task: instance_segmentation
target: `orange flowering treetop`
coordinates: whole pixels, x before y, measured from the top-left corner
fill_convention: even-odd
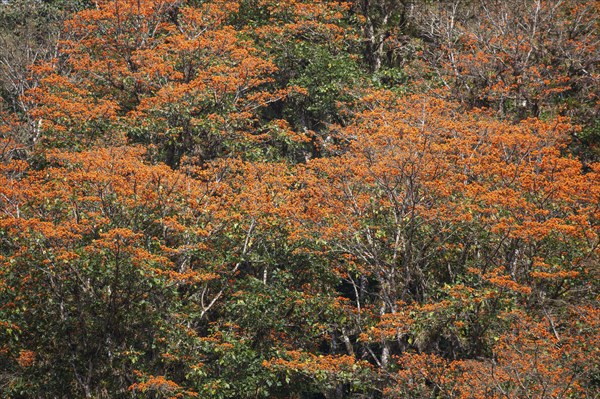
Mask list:
[[[257,146],[270,136],[268,132],[256,133],[259,121],[257,111],[269,103],[286,96],[287,90],[268,91],[267,86],[276,67],[247,39],[242,39],[230,24],[239,6],[236,1],[218,1],[205,3],[195,7],[176,2],[149,0],[135,1],[102,1],[96,9],[82,11],[64,24],[70,37],[60,42],[60,55],[54,62],[37,66],[36,73],[44,75],[40,87],[30,91],[27,98],[37,105],[31,114],[43,125],[47,144],[57,146],[77,144],[82,148],[96,143],[117,144],[129,141],[146,144],[158,158],[172,165],[178,164],[183,155],[190,155],[201,161],[231,153],[241,153]]]
[[[379,366],[382,380],[399,378],[389,371],[405,366],[395,364],[392,355],[395,347],[439,355],[453,359],[493,356],[506,325],[500,313],[526,307],[558,341],[563,334],[557,324],[563,313],[556,301],[566,301],[576,306],[586,306],[596,301],[593,288],[577,291],[598,273],[592,265],[598,261],[599,230],[597,172],[583,174],[581,162],[561,154],[570,126],[561,119],[547,122],[530,119],[516,125],[500,122],[481,112],[462,114],[454,104],[417,95],[398,100],[390,93],[372,92],[363,98],[364,109],[354,123],[339,132],[346,142],[332,150],[340,155],[309,162],[302,172],[304,212],[299,218],[300,237],[313,237],[319,251],[337,259],[335,270],[348,287],[350,300],[344,306],[353,321],[338,330],[342,340],[364,342],[364,356]],[[580,367],[572,364],[564,371],[572,379],[582,377],[569,367]],[[347,354],[356,353],[356,346]]]

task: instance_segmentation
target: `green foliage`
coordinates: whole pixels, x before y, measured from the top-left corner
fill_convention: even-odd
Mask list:
[[[326,131],[329,124],[344,122],[340,110],[339,103],[349,102],[353,100],[349,92],[353,88],[360,84],[361,75],[355,58],[344,52],[336,54],[329,48],[308,43],[299,43],[285,53],[285,58],[278,60],[278,66],[289,75],[289,84],[307,89],[307,94],[295,96],[286,104],[283,112],[286,119],[291,121],[296,127],[321,132]]]

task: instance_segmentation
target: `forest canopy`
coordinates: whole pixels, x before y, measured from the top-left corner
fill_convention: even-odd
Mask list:
[[[371,399],[596,398],[600,389],[600,53],[600,2],[587,0],[286,0],[5,0],[0,3],[0,395],[7,398],[226,398]]]

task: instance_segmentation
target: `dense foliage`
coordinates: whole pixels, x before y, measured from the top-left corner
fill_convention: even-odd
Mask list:
[[[0,396],[8,398],[445,398],[596,398],[600,389],[600,139],[599,2],[579,0],[438,1],[416,0],[96,0],[10,0],[0,3]]]

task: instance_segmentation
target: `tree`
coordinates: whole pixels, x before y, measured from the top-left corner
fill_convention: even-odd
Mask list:
[[[255,39],[257,45],[266,52],[277,67],[271,84],[278,90],[287,88],[294,90],[291,95],[272,103],[263,113],[266,120],[274,118],[286,120],[291,129],[307,139],[301,146],[290,146],[288,159],[302,162],[312,157],[320,156],[321,143],[330,135],[330,124],[343,124],[346,120],[341,103],[354,101],[349,92],[352,87],[364,84],[364,76],[360,69],[359,57],[355,54],[359,44],[359,35],[351,22],[351,4],[347,2],[336,2],[317,0],[307,0],[275,3],[263,0],[259,1],[245,1],[241,3],[238,23],[241,29]]]
[[[519,1],[467,2],[438,2],[423,8],[417,23],[429,45],[425,46],[423,53],[429,64],[428,72],[436,74],[444,86],[451,88],[452,97],[472,107],[490,107],[509,119],[521,120],[532,116],[546,118],[558,115],[569,116],[584,127],[584,133],[575,133],[576,143],[586,160],[594,153],[598,136],[595,122],[597,118],[598,84],[597,55],[599,50],[597,37],[598,19],[598,2],[578,1]],[[588,148],[582,150],[581,142]]]
[[[128,148],[112,148],[77,153],[49,152],[49,166],[37,172],[21,160],[2,164],[2,210],[0,236],[2,247],[0,272],[3,282],[0,292],[2,299],[1,319],[4,327],[2,361],[9,375],[2,382],[3,393],[16,396],[22,393],[45,397],[77,394],[86,397],[124,397],[135,378],[134,370],[164,374],[162,355],[165,346],[164,337],[184,301],[193,299],[202,315],[209,310],[221,283],[214,284],[223,270],[217,259],[212,257],[207,243],[209,218],[204,217],[212,205],[207,202],[212,188],[190,182],[188,178],[164,165],[149,166],[142,162],[143,150]],[[27,367],[23,366],[22,353],[28,354]],[[202,292],[202,298],[195,297],[198,291]]]
[[[338,257],[338,273],[346,282],[353,307],[354,321],[337,332],[351,343],[352,351],[376,364],[383,378],[381,389],[385,390],[389,372],[394,369],[392,355],[411,349],[453,359],[493,356],[493,337],[505,328],[500,318],[501,312],[523,307],[543,318],[556,311],[550,298],[576,302],[593,300],[593,289],[587,299],[571,297],[570,290],[591,278],[586,262],[597,257],[598,236],[596,208],[597,194],[593,194],[594,175],[583,175],[580,161],[560,155],[569,126],[559,119],[551,122],[528,120],[516,125],[497,121],[481,112],[461,115],[457,105],[418,96],[397,101],[391,93],[373,92],[363,98],[365,110],[357,116],[356,122],[341,131],[348,143],[339,156],[308,162],[304,183],[306,207],[303,225],[306,233]]]
[[[25,96],[26,92],[36,87],[39,83],[39,76],[31,72],[30,68],[34,63],[46,61],[55,56],[57,40],[61,37],[61,24],[70,13],[85,6],[77,1],[51,1],[43,2],[32,0],[14,0],[0,3],[0,104],[3,113],[9,111],[15,114],[20,120],[18,132],[13,132],[12,138],[18,141],[22,147],[23,152],[32,148],[40,137],[39,124],[27,113],[31,110],[32,104]],[[4,126],[14,126],[17,124],[8,123]]]
[[[387,63],[387,52],[392,49],[387,48],[390,41],[401,41],[401,36],[412,34],[413,14],[415,7],[415,2],[412,0],[357,0],[352,3],[359,17],[359,24],[362,29],[364,45],[364,58],[371,72],[376,73]]]
[[[155,148],[157,159],[164,160],[170,165],[178,165],[182,156],[187,155],[201,162],[230,153],[243,153],[257,146],[270,134],[257,131],[257,109],[286,95],[286,91],[269,92],[262,90],[276,68],[246,39],[242,39],[228,23],[238,9],[237,2],[212,2],[193,7],[169,1],[101,2],[97,9],[82,11],[65,23],[72,37],[61,42],[61,58],[37,67],[36,73],[44,76],[41,87],[29,92],[29,99],[37,105],[31,115],[42,124],[48,145],[60,146],[76,143],[85,148],[94,143],[123,143],[125,139]]]

